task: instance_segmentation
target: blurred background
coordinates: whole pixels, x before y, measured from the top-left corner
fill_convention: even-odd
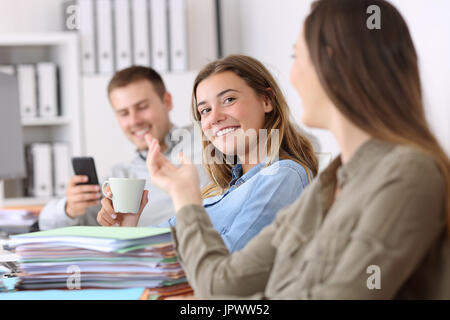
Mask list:
[[[44,97],[39,89],[44,90],[54,81],[56,86],[56,107],[47,114],[29,114],[21,107],[20,137],[19,143],[37,148],[46,146],[58,151],[68,171],[62,175],[72,174],[68,161],[71,156],[94,156],[99,176],[104,175],[113,164],[133,158],[134,146],[127,140],[119,128],[106,96],[106,86],[114,71],[132,64],[148,64],[161,73],[174,99],[174,109],[171,113],[172,121],[178,125],[189,124],[192,83],[197,73],[204,64],[225,55],[239,53],[252,56],[263,62],[274,74],[287,98],[294,121],[300,124],[302,102],[289,82],[289,73],[292,62],[293,45],[311,5],[311,0],[107,0],[80,0],[76,1],[56,0],[0,0],[0,68],[20,78],[33,71],[43,79],[47,76],[54,80],[27,84],[37,88],[37,103]],[[450,18],[450,0],[391,0],[407,21],[420,59],[420,69],[426,105],[426,113],[433,130],[445,149],[450,155]],[[43,204],[49,199],[63,194],[64,185],[54,187],[52,194],[40,196],[27,194],[22,175],[10,176],[3,175],[4,181],[0,183],[0,200],[4,205]],[[334,158],[339,152],[337,145],[329,132],[302,127],[318,138],[322,152],[330,152]],[[0,126],[0,135],[8,135]]]

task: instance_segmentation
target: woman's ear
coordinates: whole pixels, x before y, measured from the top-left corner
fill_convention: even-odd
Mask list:
[[[263,98],[264,105],[264,109],[265,113],[269,113],[269,112],[273,111],[272,99],[269,98],[273,95],[273,91],[271,88],[267,88],[266,90],[268,94]]]

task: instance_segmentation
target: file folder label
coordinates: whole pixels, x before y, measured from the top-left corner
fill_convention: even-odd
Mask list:
[[[96,62],[95,37],[94,8],[94,4],[93,0],[78,0],[79,10],[79,15],[80,19],[79,28],[81,47],[81,59],[82,69],[83,73],[88,74],[94,74],[96,71]]]
[[[19,96],[21,115],[24,118],[28,118],[37,117],[37,108],[36,85],[36,74],[34,65],[18,65],[17,69]]]
[[[150,66],[150,35],[149,28],[150,28],[148,16],[149,13],[148,2],[147,0],[132,0],[132,23],[133,45],[133,61],[135,65]]]
[[[159,72],[168,71],[168,39],[167,16],[167,4],[166,0],[150,0],[150,14],[151,28],[152,50],[152,67]]]
[[[39,100],[38,109],[40,117],[56,117],[58,114],[58,98],[57,96],[58,92],[57,88],[58,84],[57,79],[57,68],[55,64],[51,63],[43,62],[37,64],[38,93]]]
[[[99,73],[112,73],[114,70],[113,44],[112,21],[112,4],[111,0],[97,0],[96,4],[97,14],[96,18],[97,26],[97,41],[98,49],[97,56],[98,54]]]
[[[54,191],[55,195],[60,196],[64,196],[66,192],[67,183],[69,179],[70,175],[69,169],[70,167],[69,146],[65,143],[54,143],[53,145],[54,181]]]
[[[115,32],[115,48],[116,66],[116,70],[120,70],[130,66],[132,61],[131,52],[131,37],[130,6],[128,0],[115,0],[114,16]]]
[[[51,145],[44,143],[35,143],[31,145],[32,167],[33,171],[32,173],[33,177],[32,192],[35,197],[47,197],[52,196],[53,192],[52,183],[52,176],[51,165],[52,161],[51,156]]]
[[[169,0],[169,4],[170,38],[170,52],[171,70],[176,71],[183,71],[187,69],[187,51],[186,36],[187,38],[186,29],[186,5],[185,0]]]

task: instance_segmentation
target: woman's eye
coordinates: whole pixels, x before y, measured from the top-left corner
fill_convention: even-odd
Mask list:
[[[201,110],[200,113],[201,115],[205,115],[208,111],[209,113],[210,108],[205,108]]]
[[[225,104],[228,104],[234,101],[236,99],[232,97],[228,97],[230,98],[226,98],[224,101]]]
[[[139,108],[141,110],[145,109],[149,106],[146,104],[144,105],[140,105]]]

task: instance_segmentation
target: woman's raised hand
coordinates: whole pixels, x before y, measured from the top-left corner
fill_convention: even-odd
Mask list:
[[[197,171],[193,163],[181,153],[178,155],[181,165],[178,167],[171,163],[160,151],[160,146],[158,140],[153,138],[149,133],[145,137],[148,146],[147,165],[152,183],[169,194],[170,194],[173,200],[175,209],[176,211],[185,205],[190,204],[201,204],[200,183]]]

